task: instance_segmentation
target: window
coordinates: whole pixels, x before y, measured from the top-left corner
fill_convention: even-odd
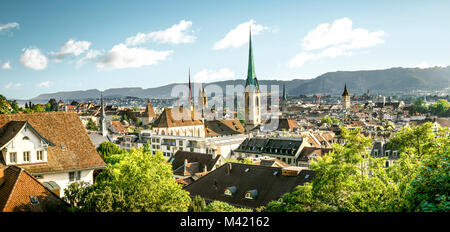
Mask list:
[[[42,161],[43,159],[43,151],[37,151],[37,158],[35,159]]]
[[[252,194],[248,192],[245,194],[245,198],[248,199],[253,199],[252,195],[250,195]]]
[[[385,167],[389,167],[389,161],[386,161],[385,166]]]
[[[226,195],[231,196],[232,194],[231,190],[227,189],[226,189],[224,193]]]
[[[69,172],[69,181],[76,181],[80,180],[81,176],[81,171],[77,171],[75,172]]]
[[[389,156],[389,151],[385,151],[385,156]]]
[[[179,142],[179,146],[183,146],[183,141],[181,139]]]
[[[374,156],[378,156],[378,150],[374,150]]]
[[[15,152],[10,152],[10,162],[12,163],[16,163],[17,161],[17,153]]]
[[[29,151],[25,151],[24,153],[23,151],[23,161],[26,162],[30,162],[30,152]]]

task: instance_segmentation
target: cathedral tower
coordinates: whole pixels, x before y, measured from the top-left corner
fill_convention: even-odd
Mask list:
[[[247,132],[254,128],[260,124],[261,124],[260,99],[260,91],[258,81],[256,77],[253,56],[252,50],[251,31],[250,27],[249,46],[249,50],[248,71],[247,78],[245,88],[245,128]]]

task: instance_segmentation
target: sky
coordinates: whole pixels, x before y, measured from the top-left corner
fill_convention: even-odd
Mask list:
[[[375,1],[286,1],[282,0],[272,1],[260,0],[256,1],[170,0],[159,1],[141,0],[79,0],[75,1],[63,0],[1,0],[0,5],[0,93],[8,98],[29,99],[41,94],[62,91],[132,87],[150,88],[173,83],[187,83],[189,68],[193,80],[204,83],[230,79],[244,79],[247,73],[249,29],[251,25],[255,68],[258,79],[270,79],[285,80],[314,78],[326,72],[380,69],[395,67],[420,67],[446,66],[450,64],[450,1],[381,0]]]

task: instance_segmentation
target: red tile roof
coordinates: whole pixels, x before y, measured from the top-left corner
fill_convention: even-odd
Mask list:
[[[44,113],[22,114],[6,114],[0,115],[0,128],[12,121],[26,121],[31,126],[43,137],[52,142],[56,146],[49,146],[47,150],[47,163],[21,165],[17,165],[34,174],[40,173],[64,171],[83,169],[94,169],[107,167],[97,152],[89,137],[87,132],[77,114],[72,112],[42,112]]]
[[[0,212],[38,212],[59,211],[63,211],[68,205],[54,193],[43,185],[25,170],[15,166],[11,166],[5,169],[0,169]],[[37,204],[31,204],[31,198],[37,199]]]

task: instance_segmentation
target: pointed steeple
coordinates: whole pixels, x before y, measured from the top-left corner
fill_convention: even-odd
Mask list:
[[[287,99],[285,88],[285,84],[283,84],[283,91],[282,100],[284,101],[288,100]]]
[[[344,93],[343,91],[342,97],[343,96],[349,96],[349,94],[345,83]]]
[[[189,75],[188,73],[189,77],[189,102],[190,110],[193,111],[194,109],[194,102],[192,92],[191,84],[190,71],[190,67],[189,70]]]
[[[103,136],[107,136],[106,119],[105,108],[104,103],[103,94],[101,91],[101,113],[100,117],[101,135]]]
[[[250,25],[249,38],[249,54],[248,67],[248,71],[246,83],[246,87],[250,85],[253,86],[254,86],[259,89],[259,85],[256,77],[254,63],[252,48],[251,33],[251,27]]]
[[[192,91],[191,86],[190,71],[190,67],[189,70],[189,75],[188,73],[189,77],[189,101],[193,100],[192,99]]]

